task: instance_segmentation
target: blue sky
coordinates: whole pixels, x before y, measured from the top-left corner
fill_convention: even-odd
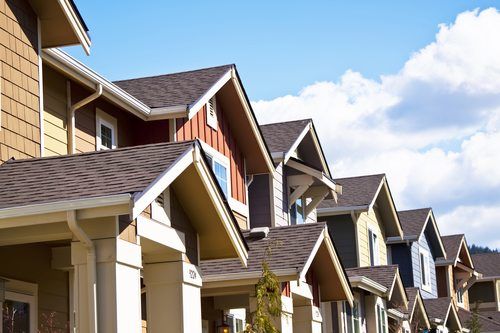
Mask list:
[[[469,242],[500,248],[500,229],[497,224],[500,213],[500,35],[500,14],[493,1],[303,1],[225,1],[209,2],[127,1],[76,1],[90,28],[93,41],[91,57],[85,56],[80,48],[69,48],[72,54],[111,80],[159,74],[236,62],[258,119],[262,123],[312,117],[318,131],[322,145],[335,177],[343,177],[386,172],[398,210],[433,206],[442,234],[466,233]]]
[[[86,57],[79,48],[72,48],[71,53],[110,79],[119,79],[165,73],[236,62],[251,100],[266,99],[297,92],[306,85],[323,80],[335,80],[348,69],[362,72],[366,77],[375,78],[382,74],[393,73],[399,70],[410,54],[432,41],[440,23],[452,23],[458,13],[465,10],[493,6],[496,1],[465,1],[459,0],[419,1],[177,1],[95,1],[76,0],[77,4],[89,27],[93,43],[91,57]]]

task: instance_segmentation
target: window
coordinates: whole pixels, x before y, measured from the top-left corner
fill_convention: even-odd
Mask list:
[[[379,265],[379,261],[378,238],[377,234],[371,229],[368,229],[369,242],[370,258],[370,264],[373,266]]]
[[[96,112],[96,150],[102,150],[113,149],[117,147],[117,120],[101,110],[97,109]]]
[[[388,332],[387,321],[387,316],[385,308],[380,304],[376,304],[377,320],[377,333],[386,333]]]
[[[211,166],[217,180],[223,192],[227,199],[229,199],[229,179],[230,177],[228,163],[209,154],[205,154]]]
[[[420,249],[419,257],[420,257],[421,282],[422,289],[423,289],[430,292],[431,290],[430,266],[429,261],[429,252],[423,249]]]
[[[345,328],[343,332],[350,333],[361,333],[361,328],[360,324],[361,324],[360,314],[359,301],[354,300],[352,309],[346,301],[342,302],[344,317],[343,323]]]
[[[216,98],[215,96],[208,101],[206,106],[207,112],[207,125],[212,128],[212,129],[217,130],[218,124],[217,119]]]
[[[2,304],[2,332],[15,332],[32,333],[37,332],[37,309],[36,294],[37,286],[33,284],[12,280],[6,282],[5,300]],[[9,291],[11,289],[17,292]]]
[[[459,287],[456,291],[456,300],[459,305],[463,305],[464,301],[463,300],[463,288]],[[457,286],[460,282],[460,280],[456,280],[455,283]]]
[[[303,200],[304,199],[300,198],[291,206],[290,211],[290,215],[291,221],[290,221],[292,225],[300,224],[304,224],[305,221],[304,216],[304,207]]]

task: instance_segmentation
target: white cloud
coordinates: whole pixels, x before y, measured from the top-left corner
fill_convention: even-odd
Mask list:
[[[312,117],[336,177],[381,172],[386,172],[398,207],[402,209],[432,205],[448,222],[450,214],[459,214],[468,206],[469,216],[480,231],[470,233],[469,237],[477,237],[482,232],[492,235],[486,245],[500,244],[500,230],[492,234],[488,212],[500,203],[500,99],[500,12],[492,8],[482,11],[470,11],[459,14],[452,25],[440,25],[435,41],[412,55],[399,72],[376,80],[367,79],[362,74],[348,70],[337,82],[318,82],[304,88],[296,95],[290,95],[267,101],[259,101],[252,103],[262,123]],[[481,243],[482,238],[470,240]]]

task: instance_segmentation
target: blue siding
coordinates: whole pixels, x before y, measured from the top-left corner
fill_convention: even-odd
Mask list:
[[[405,287],[409,287],[414,286],[413,277],[413,268],[411,255],[410,246],[403,244],[392,244],[391,247],[391,263],[399,266],[400,273],[403,283]]]
[[[411,247],[412,253],[413,272],[414,282],[414,286],[420,288],[421,294],[423,298],[436,298],[437,296],[436,272],[435,265],[435,256],[431,248],[430,249],[427,233],[424,234],[418,242],[413,242]],[[421,288],[421,273],[419,253],[421,247],[426,250],[430,253],[429,264],[430,268],[431,286],[431,292],[426,291]]]

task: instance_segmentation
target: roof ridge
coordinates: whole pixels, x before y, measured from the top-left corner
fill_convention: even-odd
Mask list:
[[[307,223],[291,225],[281,226],[271,227],[269,231],[279,229],[291,228],[306,227],[304,226],[310,227],[319,225],[326,226],[326,222],[319,221],[317,222],[311,223]],[[246,230],[249,231],[251,230]]]
[[[155,78],[173,75],[191,73],[199,71],[212,69],[226,67],[235,67],[237,66],[233,63],[229,64],[215,66],[211,66],[192,70],[188,70],[169,73],[145,76],[133,78],[118,80],[112,81],[112,83],[118,83],[143,79]]]
[[[442,238],[447,237],[455,237],[459,236],[461,237],[465,237],[465,234],[463,233],[459,233],[461,234],[457,234],[443,235],[441,236]]]
[[[400,210],[396,211],[399,213],[406,212],[416,211],[427,210],[432,210],[432,207],[425,207],[423,208],[418,208],[412,209]]]
[[[346,179],[363,178],[378,176],[382,176],[385,177],[386,175],[386,173],[378,173],[374,174],[362,175],[357,176],[353,176],[343,177],[335,178],[334,180]]]
[[[271,125],[284,124],[298,122],[307,121],[311,122],[314,120],[311,118],[304,118],[300,119],[292,120],[277,122],[269,123],[265,124],[261,124],[259,125],[260,127],[265,126]]]
[[[193,143],[198,140],[185,140],[187,141],[165,142],[133,146],[121,147],[113,149],[100,150],[96,151],[84,152],[72,154],[59,155],[53,156],[48,156],[32,158],[28,158],[16,160],[14,159],[10,159],[1,165],[8,164],[41,161],[57,159],[64,159],[73,158],[81,156],[103,154],[108,153],[112,153],[118,151],[123,151],[139,149],[146,147],[177,145]]]

